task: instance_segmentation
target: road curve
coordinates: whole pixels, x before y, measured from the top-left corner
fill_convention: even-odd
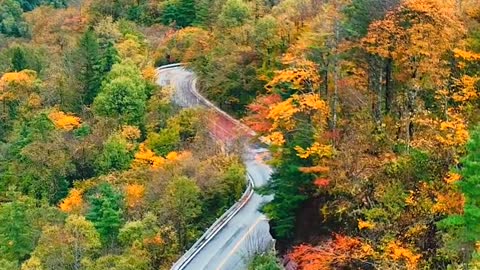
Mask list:
[[[271,245],[273,240],[269,232],[269,225],[265,216],[258,211],[259,207],[272,198],[261,196],[255,193],[247,194],[248,188],[246,193],[238,203],[234,206],[212,226],[201,239],[189,250],[185,254],[172,268],[172,270],[242,270],[247,268],[246,264],[255,252],[259,250],[264,250]],[[220,121],[215,121],[215,129],[231,134],[232,126],[245,132],[246,127],[242,125],[199,95],[196,88],[196,79],[194,74],[180,66],[172,65],[166,67],[162,67],[157,70],[157,84],[164,86],[170,85],[174,88],[173,99],[176,104],[183,107],[190,107],[203,106],[217,111]],[[267,150],[251,146],[247,146],[243,158],[250,179],[256,187],[264,185],[270,179],[271,168],[265,164],[257,157]]]

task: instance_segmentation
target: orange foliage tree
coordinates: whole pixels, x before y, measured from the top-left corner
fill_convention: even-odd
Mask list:
[[[83,199],[83,191],[79,189],[75,188],[72,188],[69,192],[68,196],[62,201],[59,205],[60,210],[66,213],[77,213],[77,214],[82,210],[84,202]]]
[[[74,129],[79,127],[81,124],[81,120],[80,118],[70,114],[67,114],[61,111],[55,110],[48,115],[49,119],[53,122],[56,128],[68,131],[70,131]]]
[[[376,253],[369,244],[363,242],[359,239],[337,234],[330,240],[323,243],[322,245],[315,247],[303,244],[295,247],[287,256],[302,270],[325,270],[345,268],[361,265],[363,263],[366,265]]]
[[[126,197],[125,195],[126,205],[130,208],[134,208],[138,206],[142,203],[143,198],[145,194],[145,186],[140,184],[129,184],[125,187],[125,191]]]

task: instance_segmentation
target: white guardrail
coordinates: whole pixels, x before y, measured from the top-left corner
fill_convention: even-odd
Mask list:
[[[194,258],[229,222],[248,202],[253,195],[255,186],[251,175],[247,172],[247,187],[240,199],[216,220],[198,240],[194,243],[190,249],[186,251],[184,255],[171,267],[171,270],[183,270]],[[255,132],[239,121],[221,110],[216,106],[200,94],[196,89],[196,84],[197,80],[195,79],[192,86],[192,93],[209,108],[214,110],[218,113],[229,119],[231,121],[251,135],[255,135]],[[184,65],[179,63],[173,64],[161,66],[156,70],[162,70],[172,68],[181,67]]]

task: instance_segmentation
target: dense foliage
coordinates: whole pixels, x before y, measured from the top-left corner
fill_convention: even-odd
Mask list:
[[[476,157],[477,143],[476,133],[469,134],[478,124],[478,105],[480,49],[478,1],[422,0],[355,0],[247,1],[212,1],[211,11],[219,16],[198,27],[189,27],[171,34],[158,52],[158,62],[179,61],[188,62],[200,77],[203,92],[223,108],[239,116],[260,135],[260,139],[269,144],[272,154],[271,164],[275,170],[270,183],[258,191],[276,196],[263,209],[270,219],[270,224],[281,249],[291,261],[289,267],[309,269],[450,269],[478,267],[478,218]]]
[[[271,181],[257,192],[274,195],[273,200],[263,206],[285,262],[294,269],[480,269],[478,179],[480,60],[480,8],[477,0],[250,0],[36,1],[0,0],[0,265],[7,269],[166,269],[212,221],[235,201],[244,186],[244,168],[237,156],[224,153],[209,137],[204,122],[209,112],[179,109],[170,103],[171,89],[156,87],[154,65],[183,62],[196,72],[202,93],[229,113],[242,118],[271,150],[270,164],[274,170]],[[279,264],[272,254],[257,255],[250,264],[255,269],[278,269]]]
[[[167,269],[201,234],[210,224],[239,198],[245,188],[245,169],[235,152],[228,152],[209,137],[207,121],[210,112],[199,109],[180,109],[171,103],[172,89],[159,87],[155,83],[156,74],[151,55],[157,44],[151,29],[141,27],[127,17],[111,17],[96,10],[101,1],[72,2],[68,9],[65,2],[47,1],[0,1],[0,31],[9,37],[1,37],[0,50],[0,269]],[[155,26],[159,37],[171,28]],[[13,16],[8,13],[4,8],[16,8]]]

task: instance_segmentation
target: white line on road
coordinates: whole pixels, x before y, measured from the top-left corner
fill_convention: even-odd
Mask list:
[[[221,270],[223,266],[233,254],[237,251],[240,246],[245,240],[249,235],[262,220],[266,220],[265,219],[264,217],[259,217],[256,221],[249,229],[245,235],[241,238],[233,248],[231,251],[224,259],[216,270]]]

